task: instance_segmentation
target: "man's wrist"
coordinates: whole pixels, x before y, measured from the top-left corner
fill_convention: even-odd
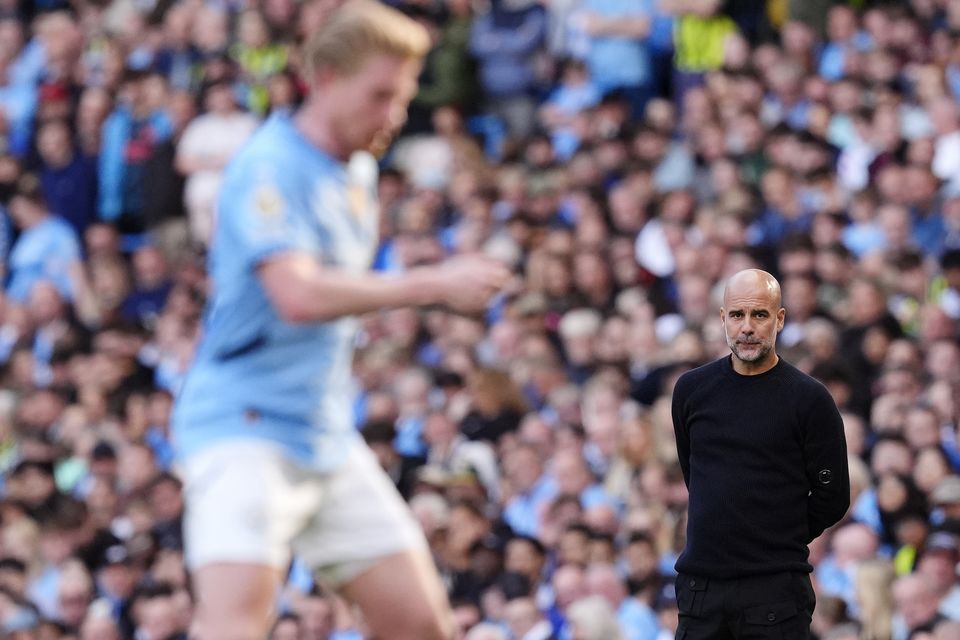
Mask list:
[[[403,278],[404,298],[416,306],[427,306],[438,303],[440,299],[439,290],[439,273],[436,268],[426,267],[419,267],[409,271]]]

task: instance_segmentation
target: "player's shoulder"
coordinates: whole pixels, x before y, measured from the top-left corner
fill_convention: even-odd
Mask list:
[[[230,164],[228,171],[233,177],[241,179],[250,179],[256,174],[269,170],[279,175],[291,175],[302,163],[297,142],[291,130],[292,126],[288,118],[273,116],[256,129],[244,145],[236,154]]]

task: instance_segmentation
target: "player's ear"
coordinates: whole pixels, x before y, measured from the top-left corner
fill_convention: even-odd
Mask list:
[[[312,75],[309,79],[312,83],[314,87],[324,86],[333,80],[337,73],[331,65],[320,65],[313,70]]]

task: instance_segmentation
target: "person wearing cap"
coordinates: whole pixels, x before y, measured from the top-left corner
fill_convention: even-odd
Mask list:
[[[811,582],[808,544],[845,515],[851,498],[843,420],[827,388],[778,356],[774,345],[785,319],[779,282],[766,271],[747,269],[734,274],[726,283],[720,317],[730,355],[681,375],[675,386],[672,401],[672,416],[681,468],[689,493],[686,545],[676,564],[676,585],[680,619],[676,638],[698,639],[806,637],[816,600]]]
[[[138,577],[133,564],[133,559],[127,546],[123,544],[114,544],[104,550],[95,572],[98,595],[110,603],[113,616],[120,624],[122,629],[129,629],[133,623],[130,617],[130,600],[134,593]]]

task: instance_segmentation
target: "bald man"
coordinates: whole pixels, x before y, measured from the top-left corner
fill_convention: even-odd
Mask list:
[[[672,414],[680,462],[689,495],[686,547],[677,562],[677,597],[680,619],[677,638],[722,640],[729,638],[807,638],[815,599],[809,576],[808,543],[842,518],[849,505],[849,480],[842,417],[825,387],[777,356],[776,339],[785,319],[779,283],[768,272],[752,269],[739,272],[727,281],[720,316],[730,355],[684,374],[674,386]]]

